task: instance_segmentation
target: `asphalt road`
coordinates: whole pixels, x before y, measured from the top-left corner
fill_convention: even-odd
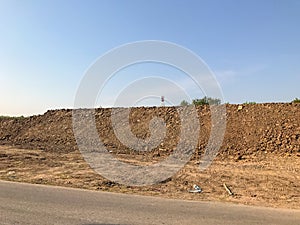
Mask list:
[[[209,202],[199,202],[176,200],[172,200],[159,198],[91,191],[75,189],[47,186],[8,182],[4,182],[0,181],[0,224],[5,225],[14,225],[18,224],[27,225],[51,225],[55,224],[68,225],[116,225],[139,224],[170,224],[174,225],[179,224],[186,224],[191,225],[195,224],[216,225],[234,225],[238,224],[247,225],[258,224],[265,225],[269,224],[296,225],[300,225],[300,211],[255,207]]]

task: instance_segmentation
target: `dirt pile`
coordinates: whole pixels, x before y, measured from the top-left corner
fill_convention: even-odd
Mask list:
[[[227,117],[227,123],[226,130],[222,146],[219,152],[219,157],[234,157],[238,159],[242,159],[246,156],[269,153],[282,155],[289,154],[300,154],[300,104],[293,104],[270,103],[266,104],[226,105]],[[72,110],[50,110],[43,115],[33,116],[26,118],[0,118],[0,144],[5,145],[16,146],[29,149],[39,149],[52,152],[74,152],[77,148],[72,127]],[[150,137],[149,122],[155,116],[162,118],[166,124],[166,135],[161,144],[150,153],[154,157],[158,157],[166,155],[175,149],[178,142],[180,131],[180,119],[175,107],[152,107],[146,108],[143,107],[131,109],[129,122],[131,126],[131,131],[136,137],[144,139]],[[96,109],[96,123],[100,138],[107,148],[114,153],[122,153],[141,154],[141,152],[134,151],[121,143],[116,136],[112,128],[111,117],[111,109]],[[210,119],[210,108],[206,106],[197,107],[198,114],[200,119],[200,131],[198,141],[198,147],[196,151],[196,156],[201,154],[204,150],[210,135],[211,120]]]

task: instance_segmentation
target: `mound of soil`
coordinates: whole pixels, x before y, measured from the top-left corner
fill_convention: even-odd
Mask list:
[[[300,155],[300,104],[266,103],[268,104],[261,104],[226,105],[227,117],[227,123],[226,130],[223,142],[219,152],[219,157],[224,158],[234,158],[239,160],[251,155],[259,155],[269,153],[280,155],[292,154],[296,155]],[[50,110],[43,115],[33,116],[25,118],[0,118],[0,145],[6,145],[19,147],[25,149],[38,149],[50,152],[57,152],[66,153],[78,150],[74,136],[72,126],[72,110]],[[97,109],[95,115],[99,137],[109,151],[118,154],[149,154],[153,157],[163,157],[173,151],[177,146],[180,133],[180,119],[175,107],[140,107],[142,108],[131,108],[129,123],[130,122],[132,132],[136,137],[144,139],[150,137],[149,122],[155,116],[162,118],[166,124],[166,135],[162,142],[156,148],[149,152],[141,151],[135,151],[122,144],[115,135],[112,127],[111,116],[111,109],[105,108]],[[210,108],[207,106],[201,106],[196,108],[200,119],[200,130],[195,157],[203,153],[207,144],[210,134],[211,125]]]

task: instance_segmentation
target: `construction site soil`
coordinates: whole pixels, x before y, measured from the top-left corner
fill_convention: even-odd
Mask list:
[[[232,202],[255,205],[300,209],[300,104],[290,103],[266,103],[260,104],[226,105],[226,129],[223,141],[217,156],[209,167],[203,171],[199,171],[199,165],[210,137],[211,126],[211,111],[209,106],[197,106],[197,110],[200,124],[198,143],[190,161],[180,170],[170,178],[162,182],[146,186],[131,186],[119,184],[108,180],[94,171],[84,159],[78,148],[74,135],[72,123],[72,110],[67,109],[57,110],[49,110],[45,114],[21,118],[0,117],[0,179],[21,182],[25,182],[109,191],[127,193],[131,193],[192,200],[208,200]],[[145,165],[163,160],[173,152],[178,144],[181,125],[180,119],[176,107],[140,107],[130,109],[129,123],[133,134],[137,137],[143,139],[149,138],[151,134],[149,128],[151,119],[156,116],[162,118],[166,125],[166,134],[161,143],[151,151],[135,151],[119,141],[114,132],[111,117],[112,109],[106,108],[95,109],[95,117],[99,138],[106,148],[108,152],[121,161],[132,164]],[[189,193],[195,183],[202,188],[202,193]],[[229,194],[225,186],[231,190],[233,195]]]

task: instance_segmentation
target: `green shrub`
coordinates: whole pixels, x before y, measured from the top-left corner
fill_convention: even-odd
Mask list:
[[[244,102],[246,103],[242,103],[245,104],[256,104],[256,102]]]
[[[300,103],[300,99],[296,98],[291,102],[294,103]]]
[[[221,100],[217,98],[213,98],[205,96],[206,97],[204,97],[200,99],[194,99],[192,103],[195,105],[206,105],[210,104],[215,105],[219,105],[221,104]]]

